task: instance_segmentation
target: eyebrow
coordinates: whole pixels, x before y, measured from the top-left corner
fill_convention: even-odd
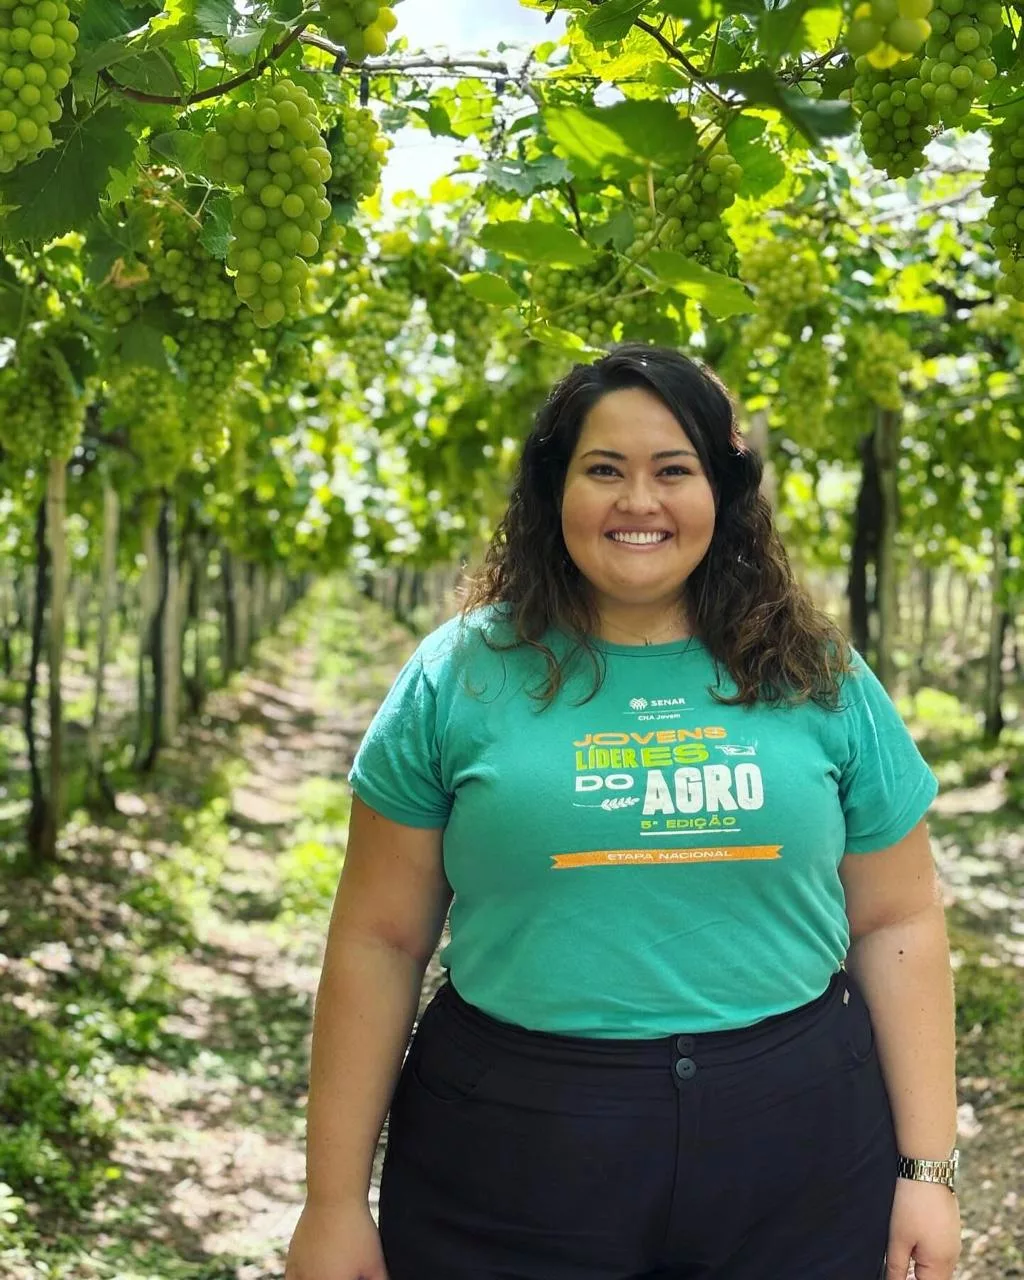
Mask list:
[[[651,454],[651,460],[660,460],[673,457],[688,456],[699,460],[698,455],[693,451],[683,449],[679,450],[662,451]],[[594,449],[581,456],[585,458],[594,455],[599,455],[621,461],[627,461],[627,456],[619,452],[603,449]]]

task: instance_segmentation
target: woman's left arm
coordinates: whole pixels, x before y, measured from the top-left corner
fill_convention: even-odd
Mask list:
[[[900,1155],[920,1159],[947,1160],[956,1140],[957,1112],[955,1057],[955,1010],[952,976],[941,889],[931,850],[925,820],[893,846],[873,853],[847,855],[839,865],[852,941],[845,965],[861,988],[872,1016],[881,1067],[889,1096]],[[898,1179],[891,1220],[886,1280],[904,1280],[913,1257],[918,1280],[951,1280],[960,1250],[960,1223],[957,1197],[942,1185]]]

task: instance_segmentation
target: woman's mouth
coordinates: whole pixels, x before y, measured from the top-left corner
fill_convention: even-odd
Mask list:
[[[654,531],[612,531],[604,536],[619,546],[635,550],[646,551],[656,549],[671,539],[672,535],[666,531],[658,530]]]

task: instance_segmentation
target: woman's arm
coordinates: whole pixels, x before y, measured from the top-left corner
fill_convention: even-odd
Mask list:
[[[442,831],[414,828],[394,823],[354,798],[345,862],[331,920],[314,1017],[307,1126],[307,1200],[322,1206],[367,1199],[373,1157],[417,1009],[424,970],[438,941],[452,895],[442,870]]]
[[[846,966],[862,990],[871,1014],[882,1072],[887,1086],[900,1155],[920,1159],[947,1159],[955,1143],[957,1122],[954,994],[940,883],[935,868],[926,825],[923,820],[901,841],[876,853],[847,855],[840,864],[852,937]],[[959,1249],[960,1225],[956,1199],[944,1186],[899,1180],[894,1206],[887,1277],[903,1280],[911,1255],[915,1258],[919,1275],[942,1280],[951,1277]]]
[[[877,853],[846,855],[840,867],[852,937],[846,966],[863,991],[871,1013],[901,1154],[921,1159],[947,1159],[956,1139],[955,1013],[952,976],[941,890],[931,852],[926,824],[923,820],[902,841]]]

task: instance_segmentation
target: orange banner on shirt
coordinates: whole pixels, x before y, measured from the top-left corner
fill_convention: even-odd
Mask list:
[[[592,866],[620,866],[760,860],[774,860],[779,858],[782,846],[731,846],[716,848],[609,850],[553,855],[553,869],[569,869]]]

